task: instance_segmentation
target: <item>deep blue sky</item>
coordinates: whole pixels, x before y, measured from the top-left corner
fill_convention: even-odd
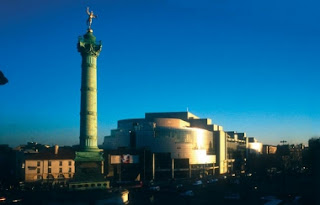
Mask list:
[[[98,127],[99,145],[103,140],[103,136],[108,135],[120,119],[143,117],[146,112],[189,111],[200,117],[213,119],[213,123],[221,125],[227,130],[233,130],[246,133],[264,143],[278,144],[283,139],[291,143],[307,142],[309,138],[320,135],[320,97],[319,93],[320,59],[320,1],[276,0],[193,0],[103,0],[99,1],[69,0],[46,1],[42,0],[1,0],[0,18],[1,31],[0,68],[9,80],[8,84],[0,87],[0,143],[6,143],[15,146],[32,140],[48,144],[77,144],[79,135],[80,90],[81,58],[76,48],[77,38],[86,32],[86,5],[98,15],[92,25],[96,38],[103,41],[103,48],[98,60]]]

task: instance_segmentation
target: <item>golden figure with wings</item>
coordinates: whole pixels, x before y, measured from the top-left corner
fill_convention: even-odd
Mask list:
[[[89,9],[89,7],[87,7],[87,12],[88,16],[89,16],[87,21],[88,29],[89,30],[91,30],[92,19],[95,18],[97,18],[97,15],[94,15],[93,11],[90,12]]]

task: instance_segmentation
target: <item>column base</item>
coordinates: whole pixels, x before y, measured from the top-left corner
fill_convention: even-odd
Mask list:
[[[103,174],[103,166],[104,162],[103,153],[101,152],[88,152],[82,151],[80,152],[76,152],[75,163],[75,173],[74,177],[70,182],[68,187],[72,190],[76,190],[99,189],[105,189],[110,188],[109,181],[105,179],[104,175]]]

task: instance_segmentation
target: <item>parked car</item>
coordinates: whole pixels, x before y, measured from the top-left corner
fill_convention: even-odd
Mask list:
[[[237,193],[227,192],[229,193],[225,193],[224,198],[226,200],[240,200],[240,195],[241,194]]]
[[[176,187],[176,189],[181,189],[183,186],[183,184],[178,184],[174,187]]]
[[[151,186],[150,185],[149,190],[154,191],[160,191],[160,186]]]
[[[218,182],[218,179],[208,179],[207,182],[209,184],[215,183]]]
[[[264,196],[260,198],[264,203],[266,205],[277,205],[282,203],[282,200],[281,200],[274,196]]]
[[[6,197],[2,196],[0,196],[0,203],[3,202],[7,201],[6,200]]]
[[[192,190],[188,190],[180,194],[180,196],[194,196],[194,192]]]
[[[200,180],[198,180],[194,182],[193,185],[196,186],[202,185],[204,183]]]

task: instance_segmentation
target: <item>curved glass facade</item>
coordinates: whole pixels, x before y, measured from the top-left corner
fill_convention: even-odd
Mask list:
[[[154,129],[155,133],[155,138],[170,138],[172,139],[174,143],[191,143],[193,149],[203,149],[208,150],[213,147],[212,146],[212,142],[213,136],[212,132],[210,132],[206,130],[198,128],[182,128],[162,127],[157,127]]]

